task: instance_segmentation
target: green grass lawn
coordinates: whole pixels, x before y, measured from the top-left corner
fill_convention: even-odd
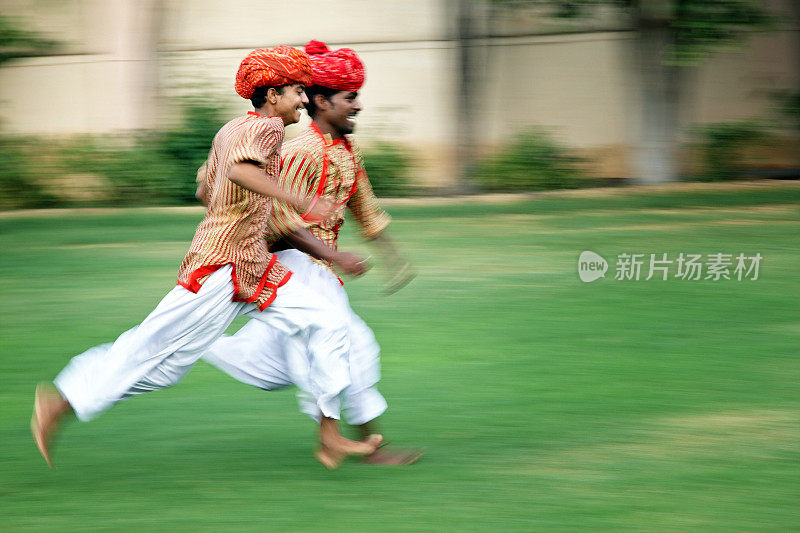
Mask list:
[[[383,391],[391,407],[383,418],[385,436],[397,445],[428,447],[422,462],[406,468],[371,467],[352,462],[330,473],[313,460],[314,425],[298,412],[291,391],[267,393],[244,386],[202,362],[175,388],[123,401],[94,422],[66,425],[55,450],[56,472],[48,470],[29,436],[29,420],[35,383],[52,379],[74,354],[113,338],[145,317],[170,288],[201,214],[146,210],[0,218],[1,374],[0,401],[0,529],[42,531],[326,531],[784,531],[800,529],[800,305],[800,187],[686,192],[592,198],[544,198],[497,205],[394,207],[392,233],[417,265],[418,279],[394,296],[381,296],[381,267],[347,284],[353,307],[372,326],[383,349]],[[614,280],[613,264],[620,253],[761,253],[759,280]],[[577,276],[577,257],[584,249],[599,253],[612,264],[605,279],[583,284]],[[369,253],[347,222],[344,246]]]

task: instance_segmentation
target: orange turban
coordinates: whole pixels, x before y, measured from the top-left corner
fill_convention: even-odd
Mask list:
[[[312,39],[305,47],[306,52],[309,56],[313,70],[313,78],[311,84],[343,91],[358,91],[364,83],[365,75],[364,65],[353,50],[348,48],[343,48],[333,51],[329,50],[326,44]]]
[[[256,88],[263,86],[272,87],[297,83],[308,85],[312,78],[312,71],[308,56],[304,52],[293,47],[281,45],[271,49],[257,49],[249,53],[241,63],[236,76],[235,89],[238,94],[244,98],[249,99]]]

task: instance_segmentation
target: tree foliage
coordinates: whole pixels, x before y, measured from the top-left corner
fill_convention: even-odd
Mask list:
[[[377,196],[407,196],[413,191],[409,185],[408,172],[411,166],[411,157],[399,146],[383,142],[371,147],[364,152],[364,165],[372,187]]]
[[[15,59],[51,54],[58,49],[59,43],[45,37],[39,33],[25,28],[15,18],[0,16],[0,66]]]
[[[668,59],[680,65],[695,65],[702,61],[712,52],[734,46],[739,43],[747,32],[768,29],[774,25],[774,19],[760,3],[747,0],[683,0],[674,2],[673,17],[670,23],[675,33],[675,41],[672,49],[668,51]]]
[[[511,192],[574,188],[580,185],[583,174],[580,168],[582,160],[569,153],[567,149],[555,141],[547,131],[537,128],[532,128],[518,134],[502,150],[483,159],[473,170],[472,178],[480,189],[488,191],[507,191]]]
[[[547,5],[552,9],[552,16],[564,18],[588,17],[597,6],[613,6],[627,11],[639,30],[654,26],[663,26],[669,28],[673,35],[673,43],[664,53],[664,61],[671,64],[686,66],[698,64],[713,52],[739,44],[748,31],[768,30],[777,24],[777,20],[761,2],[749,0],[534,0],[530,2],[514,2],[530,4]],[[499,3],[509,3],[509,0],[494,0]]]

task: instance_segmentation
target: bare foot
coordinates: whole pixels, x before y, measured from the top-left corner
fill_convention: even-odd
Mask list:
[[[36,388],[34,409],[31,422],[31,429],[34,440],[41,454],[50,468],[54,468],[49,451],[51,440],[57,431],[60,419],[70,408],[69,404],[53,387],[46,384],[39,384]]]
[[[382,439],[382,435],[371,435],[363,441],[353,441],[340,436],[341,440],[347,442],[343,446],[341,441],[337,444],[333,446],[322,444],[315,452],[315,456],[327,469],[332,470],[338,468],[348,455],[361,455],[374,454]],[[372,452],[365,451],[372,448]]]
[[[315,454],[318,460],[329,469],[337,468],[346,456],[351,455],[367,455],[374,452],[382,440],[382,436],[377,434],[370,435],[361,441],[355,441],[342,436],[339,430],[337,419],[323,418],[320,424],[320,447]]]
[[[370,435],[363,441],[354,441],[340,435],[328,435],[322,434],[321,441],[323,447],[328,449],[335,453],[347,455],[367,455],[373,453],[382,440],[382,435]]]
[[[322,446],[315,451],[315,456],[319,462],[329,470],[333,470],[339,467],[346,456],[345,454],[334,452],[328,448]]]
[[[400,449],[393,449],[387,445],[377,448],[373,453],[368,455],[363,458],[364,463],[376,465],[409,465],[414,463],[421,458],[424,453],[424,448]]]

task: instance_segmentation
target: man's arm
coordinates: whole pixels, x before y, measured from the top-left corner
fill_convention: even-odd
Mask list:
[[[316,237],[306,228],[301,228],[285,236],[288,241],[299,250],[303,252],[333,264],[341,271],[354,276],[359,276],[364,274],[368,269],[368,263],[357,255],[349,252],[339,251],[334,250]]]
[[[279,175],[267,176],[264,168],[272,157],[279,157],[280,144],[282,140],[282,128],[272,123],[258,121],[252,125],[235,148],[231,158],[232,162],[225,170],[219,169],[231,182],[253,193],[285,203],[301,211],[309,210],[310,200],[298,192],[290,191],[279,185]],[[332,213],[332,202],[321,198],[309,212],[324,219]]]
[[[355,217],[361,227],[363,236],[375,247],[385,266],[389,279],[384,289],[385,293],[393,293],[406,285],[415,277],[415,273],[409,260],[403,255],[398,247],[385,231],[391,219],[387,213],[381,209],[373,192],[365,171],[362,165],[357,176],[358,182],[357,188],[348,203],[348,207]]]
[[[389,294],[396,292],[412,281],[416,275],[416,273],[410,261],[402,254],[400,250],[391,238],[390,239],[384,230],[373,237],[370,241],[377,249],[385,265],[389,278],[383,290],[384,293]]]
[[[264,169],[252,163],[240,162],[231,166],[228,175],[228,179],[239,186],[252,192],[266,197],[270,197],[292,206],[298,211],[303,212],[309,208],[310,199],[288,192],[276,183],[266,178]],[[333,208],[333,203],[325,198],[320,198],[310,213],[323,219],[331,215]]]

